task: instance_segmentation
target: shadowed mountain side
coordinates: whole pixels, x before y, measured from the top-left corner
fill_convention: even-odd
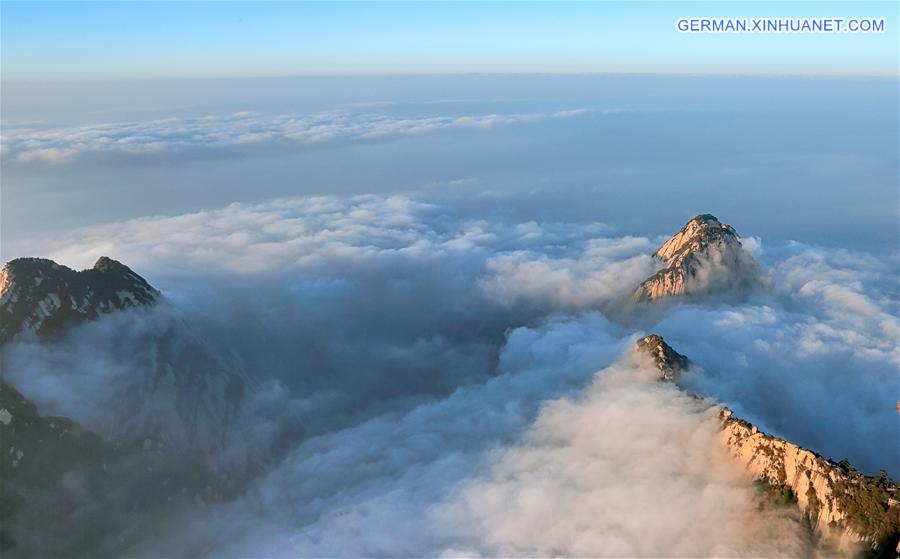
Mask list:
[[[4,557],[119,557],[151,533],[161,533],[165,524],[202,502],[222,499],[234,490],[233,484],[210,470],[199,454],[168,448],[161,441],[151,438],[120,443],[107,441],[66,418],[41,416],[35,405],[0,378],[0,536],[0,549]]]
[[[0,548],[7,557],[65,556],[70,557],[120,556],[150,534],[162,532],[166,524],[204,501],[221,499],[235,490],[236,484],[207,467],[204,449],[219,445],[242,397],[242,379],[224,371],[201,344],[173,328],[161,339],[147,341],[157,356],[154,386],[166,385],[168,377],[178,389],[168,405],[183,422],[188,438],[196,438],[201,410],[210,410],[209,395],[221,381],[224,405],[215,439],[204,444],[172,445],[153,424],[143,423],[113,439],[104,438],[65,417],[41,416],[37,407],[4,378],[0,378]],[[92,269],[77,272],[46,259],[24,258],[7,263],[0,276],[0,314],[3,318],[0,347],[28,333],[50,343],[70,329],[114,312],[156,305],[161,294],[127,267],[103,256]],[[141,405],[152,395],[139,391],[131,394],[133,413],[123,424],[141,417]]]
[[[125,431],[107,439],[67,418],[40,415],[38,407],[5,379],[0,377],[0,505],[0,550],[9,557],[119,556],[151,534],[163,532],[166,524],[204,501],[219,500],[234,491],[235,483],[206,466],[204,450],[220,445],[242,397],[243,380],[225,370],[205,348],[173,325],[161,339],[145,340],[157,357],[151,387],[171,386],[178,390],[162,393],[164,403],[181,422],[184,436],[172,437],[151,421],[160,412],[141,413],[152,394],[140,389],[142,379],[134,379],[134,389],[121,402],[132,410],[120,423]],[[42,258],[22,258],[6,263],[0,276],[0,347],[36,336],[44,343],[53,343],[69,330],[118,311],[154,307],[161,299],[160,293],[125,265],[102,256],[93,268],[79,272]],[[200,414],[215,410],[209,396],[220,383],[224,404],[211,441],[199,442]]]
[[[244,397],[246,376],[231,363],[227,356],[221,356],[191,332],[190,328],[175,317],[166,317],[166,327],[142,340],[140,346],[130,350],[143,366],[131,371],[130,388],[121,395],[119,403],[130,410],[108,431],[118,436],[139,437],[151,434],[171,445],[214,452],[224,446]],[[0,329],[0,344],[20,341],[27,343],[35,336],[42,342],[58,341],[70,329],[119,311],[156,309],[163,300],[161,293],[125,265],[106,257],[100,257],[93,268],[78,272],[47,259],[37,258],[21,258],[6,263],[0,275],[0,315],[3,319]]]

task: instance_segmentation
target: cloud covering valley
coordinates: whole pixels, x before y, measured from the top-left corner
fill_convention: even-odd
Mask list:
[[[768,286],[731,301],[673,302],[638,315],[625,304],[633,289],[658,266],[649,255],[677,222],[643,236],[617,235],[615,226],[597,223],[487,221],[471,218],[457,208],[419,196],[293,197],[168,217],[150,217],[81,229],[53,239],[40,253],[73,267],[86,267],[102,254],[122,260],[164,292],[167,302],[156,309],[107,316],[49,343],[25,339],[3,348],[4,375],[47,413],[66,415],[112,437],[128,429],[129,393],[152,378],[152,369],[141,358],[140,345],[174,326],[186,329],[252,379],[247,400],[221,453],[225,462],[256,463],[259,475],[235,502],[198,508],[185,527],[139,549],[142,554],[244,556],[251,551],[268,556],[559,555],[806,555],[815,552],[798,518],[783,509],[762,509],[753,485],[713,444],[717,421],[708,403],[653,380],[653,370],[630,354],[631,343],[642,333],[658,332],[697,365],[681,381],[683,388],[729,406],[761,427],[837,460],[847,458],[868,474],[884,468],[897,477],[897,418],[897,296],[891,266],[875,255],[750,237],[744,243],[763,266]],[[175,433],[182,427],[165,394],[149,390],[145,405]]]

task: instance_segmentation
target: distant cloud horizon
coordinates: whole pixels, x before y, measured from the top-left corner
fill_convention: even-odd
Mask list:
[[[193,151],[220,151],[231,147],[252,146],[272,148],[321,145],[341,142],[370,141],[459,129],[487,129],[499,126],[579,117],[589,114],[604,114],[621,111],[616,109],[601,109],[576,108],[546,113],[498,113],[455,116],[401,117],[344,111],[319,114],[290,114],[268,115],[252,111],[188,118],[172,117],[141,122],[111,123],[43,129],[24,126],[7,127],[0,139],[0,153],[2,161],[64,163],[85,155],[144,155],[171,156]]]

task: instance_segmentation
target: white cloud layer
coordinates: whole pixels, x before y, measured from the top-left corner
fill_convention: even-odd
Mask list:
[[[250,452],[228,449],[226,453],[242,462],[286,437],[311,436],[391,407],[402,409],[415,403],[404,399],[447,394],[463,383],[489,377],[506,328],[541,316],[543,310],[515,309],[478,288],[489,261],[498,253],[526,248],[542,254],[559,245],[591,247],[591,236],[609,230],[601,224],[530,223],[512,227],[461,218],[448,209],[402,197],[294,198],[173,217],[148,218],[87,229],[53,240],[52,259],[85,268],[102,255],[111,255],[133,267],[164,291],[170,303],[153,312],[105,317],[52,344],[21,341],[5,351],[9,377],[48,412],[72,417],[101,432],[119,434],[151,424],[163,426],[170,443],[187,440],[171,395],[157,380],[157,358],[147,353],[175,328],[186,329],[224,363],[234,361],[256,381],[235,430],[233,440],[259,442]],[[642,250],[643,245],[628,238],[602,240],[628,256]],[[72,355],[81,356],[62,371],[58,364]],[[132,410],[134,399],[144,402],[141,414]],[[607,290],[607,302],[619,292]],[[604,303],[600,293],[593,302]]]
[[[42,252],[68,265],[86,266],[102,254],[122,260],[162,289],[192,334],[230,352],[255,382],[241,413],[239,435],[225,453],[255,455],[272,469],[234,504],[200,509],[183,530],[142,550],[147,555],[283,556],[560,555],[802,555],[811,551],[795,519],[778,511],[759,512],[752,487],[715,449],[715,421],[701,404],[670,386],[649,381],[641,364],[627,360],[614,364],[640,333],[657,332],[699,366],[681,380],[683,387],[728,405],[762,427],[837,460],[846,457],[869,474],[883,467],[896,476],[898,427],[896,418],[898,351],[897,286],[891,262],[864,253],[753,239],[750,244],[767,277],[767,286],[732,299],[664,303],[638,317],[620,304],[655,265],[648,256],[656,243],[644,237],[615,237],[605,224],[487,222],[462,216],[455,208],[404,197],[359,196],[286,199],[171,217],[151,217],[81,230],[53,239]],[[116,423],[121,390],[147,378],[134,350],[145,336],[158,336],[157,315],[129,329],[110,316],[51,344],[20,343],[4,348],[4,374],[42,407],[98,426]]]
[[[88,266],[100,255],[110,255],[130,264],[192,313],[223,324],[217,328],[240,331],[239,317],[255,317],[274,328],[314,338],[313,347],[330,347],[335,357],[355,346],[369,362],[402,363],[413,374],[425,356],[452,369],[450,355],[479,354],[479,375],[491,374],[488,356],[506,329],[549,314],[599,309],[615,319],[663,334],[705,370],[690,382],[692,389],[713,395],[764,426],[837,459],[845,458],[870,471],[900,463],[895,450],[876,443],[897,437],[894,404],[899,397],[895,374],[900,360],[896,294],[889,262],[864,253],[810,247],[802,244],[766,245],[756,238],[750,243],[766,274],[769,287],[736,300],[697,305],[687,301],[633,317],[621,308],[635,285],[653,271],[652,242],[642,237],[609,237],[609,228],[601,224],[535,223],[508,224],[467,219],[451,208],[403,197],[357,196],[286,199],[171,217],[146,218],[81,230],[53,240],[49,256],[67,264]],[[389,315],[395,324],[364,348],[353,338],[338,342],[317,331],[327,324],[352,336],[346,324],[365,324],[354,336],[383,321]],[[447,388],[466,375],[445,370]],[[221,335],[224,347],[232,347],[227,331]],[[334,357],[316,366],[332,367]]]
[[[482,385],[459,390],[445,400],[419,406],[405,415],[384,417],[303,444],[241,500],[223,508],[203,511],[194,524],[146,553],[151,556],[205,553],[221,557],[490,556],[799,556],[811,551],[798,515],[789,510],[767,510],[758,499],[754,486],[716,443],[717,420],[708,405],[657,381],[654,367],[631,355],[591,376],[598,367],[612,363],[634,338],[622,338],[620,329],[596,314],[513,331],[500,357],[499,375]]]
[[[576,397],[549,402],[521,442],[493,453],[495,458],[488,472],[462,484],[437,516],[448,525],[464,527],[466,537],[448,555],[475,553],[482,556],[550,556],[667,557],[736,556],[795,557],[808,554],[811,550],[798,516],[789,511],[767,509],[737,464],[724,455],[716,439],[720,427],[714,410],[671,385],[658,383],[655,366],[627,358],[599,373],[591,386]]]
[[[61,163],[86,155],[112,155],[163,156],[196,151],[219,151],[231,148],[285,148],[380,140],[438,132],[444,130],[474,130],[514,124],[532,123],[553,119],[575,118],[595,111],[584,108],[550,113],[492,114],[453,116],[425,116],[407,117],[345,111],[310,115],[300,114],[276,115],[248,112],[190,118],[169,118],[140,122],[103,124],[41,129],[6,126],[0,147],[3,159],[7,161]]]

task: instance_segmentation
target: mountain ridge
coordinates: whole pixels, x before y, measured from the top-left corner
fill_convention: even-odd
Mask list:
[[[863,545],[871,556],[885,557],[894,552],[900,553],[900,486],[883,474],[878,477],[867,476],[859,472],[846,461],[835,462],[803,447],[761,431],[755,425],[734,415],[733,411],[725,406],[715,405],[719,410],[720,430],[719,441],[730,456],[740,464],[752,478],[789,497],[806,517],[816,533],[842,551],[852,552],[856,546]],[[661,373],[659,381],[672,382],[689,364],[688,359],[666,344],[661,336],[652,334],[639,339],[634,346],[634,351],[650,359]]]
[[[4,265],[0,273],[0,345],[23,333],[31,331],[43,335],[57,333],[72,325],[95,319],[102,314],[116,310],[151,306],[160,300],[162,294],[139,275],[123,264],[106,256],[101,256],[92,268],[77,271],[48,259],[28,257],[11,260]]]

